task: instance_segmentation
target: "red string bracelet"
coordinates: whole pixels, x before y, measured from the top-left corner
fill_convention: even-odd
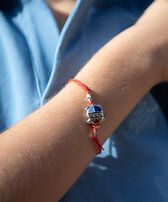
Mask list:
[[[96,145],[97,147],[97,154],[101,154],[103,148],[99,141],[97,137],[97,131],[100,125],[100,124],[104,119],[104,114],[102,106],[93,102],[93,98],[92,98],[90,89],[84,84],[80,81],[76,79],[70,79],[67,83],[74,82],[80,86],[86,93],[86,97],[89,105],[90,106],[86,107],[86,112],[87,120],[86,122],[91,126],[92,130],[91,136],[90,136],[92,140]]]

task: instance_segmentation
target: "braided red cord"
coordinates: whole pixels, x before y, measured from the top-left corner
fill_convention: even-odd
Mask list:
[[[104,150],[97,137],[97,130],[99,127],[99,125],[91,125],[92,127],[93,134],[91,136],[92,141],[96,144],[97,148],[97,154],[101,154],[102,150]],[[73,82],[74,82],[80,86],[86,93],[86,94],[90,94],[91,92],[89,88],[84,84],[80,81],[76,79],[70,79],[68,82],[68,83]],[[87,101],[89,102],[89,106],[90,105],[94,104],[93,101]]]

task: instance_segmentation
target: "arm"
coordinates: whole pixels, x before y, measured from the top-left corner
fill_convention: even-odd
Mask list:
[[[19,202],[23,201],[28,202],[32,201],[49,202],[59,200],[63,195],[72,185],[81,174],[95,154],[95,149],[89,137],[90,128],[85,123],[85,119],[83,116],[83,111],[86,106],[83,91],[75,83],[71,83],[66,86],[52,99],[44,106],[10,129],[3,133],[0,137],[0,202]],[[94,91],[93,98],[104,107],[106,121],[102,123],[98,133],[100,141],[103,143],[127,115],[135,105],[151,87],[163,80],[163,73],[165,68],[154,65],[150,44],[146,46],[142,46],[143,37],[139,33],[140,26],[135,25],[116,37],[105,46],[88,62],[76,76],[76,78],[82,81]]]

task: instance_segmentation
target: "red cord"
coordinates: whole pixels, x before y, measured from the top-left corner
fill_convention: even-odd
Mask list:
[[[70,79],[68,82],[68,83],[73,82],[77,83],[86,93],[90,94],[90,89],[85,85],[83,83],[76,79]]]
[[[70,79],[68,82],[68,83],[73,82],[74,82],[82,88],[86,93],[86,95],[89,94],[90,96],[91,92],[90,89],[84,84],[80,81],[76,79]],[[94,104],[93,100],[88,102],[90,104],[88,105],[93,105]]]
[[[97,131],[99,127],[99,125],[92,125],[93,135],[91,137],[92,141],[96,143],[97,147],[97,154],[101,154],[102,150],[104,150],[104,149],[100,143],[97,137]]]
[[[92,127],[93,134],[91,136],[92,141],[96,144],[97,148],[97,154],[101,154],[102,150],[104,150],[97,137],[97,130],[99,127],[99,125],[91,125]],[[76,79],[71,79],[66,83],[74,82],[80,86],[86,93],[87,94],[91,95],[90,94],[91,92],[89,88],[84,84],[80,81]],[[93,105],[94,104],[92,100],[90,100],[89,103],[89,105]]]
[[[104,149],[101,144],[100,144],[98,139],[97,136],[93,135],[94,136],[91,136],[92,141],[96,143],[97,147],[97,154],[101,154],[102,150],[104,150]]]

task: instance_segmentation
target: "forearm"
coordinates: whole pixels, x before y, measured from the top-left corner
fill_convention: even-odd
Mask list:
[[[76,84],[71,83],[64,88],[50,101],[40,109],[10,129],[3,133],[0,139],[0,201],[11,202],[30,201],[51,202],[59,199],[70,187],[81,174],[95,154],[95,148],[89,137],[90,129],[85,122],[84,111],[86,104],[84,93]],[[118,36],[101,49],[83,68],[76,77],[85,83],[89,88],[93,90],[93,96],[97,102],[103,106],[105,114],[105,119],[100,128],[98,134],[99,139],[103,143],[108,137],[127,115],[134,106],[153,85],[160,81],[157,70],[152,70],[150,58],[148,54],[143,55],[141,50],[137,51],[136,43],[131,38],[135,37],[136,33],[132,29]]]

